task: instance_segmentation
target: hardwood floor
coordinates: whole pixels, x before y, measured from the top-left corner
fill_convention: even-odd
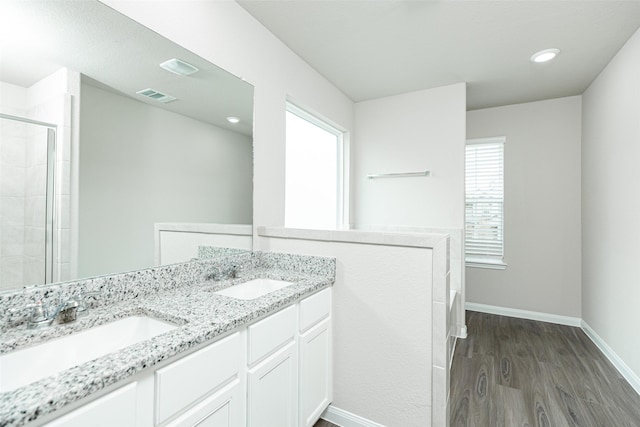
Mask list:
[[[640,397],[580,328],[467,311],[468,339],[458,340],[451,371],[450,422],[451,427],[481,426],[530,427],[580,426],[593,427],[640,427]]]
[[[314,423],[314,427],[340,427],[336,425],[324,420],[320,419],[315,425]]]

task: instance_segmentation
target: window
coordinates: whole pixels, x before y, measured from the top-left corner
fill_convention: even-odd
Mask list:
[[[465,158],[465,244],[466,266],[493,268],[505,268],[504,256],[504,137],[467,140]]]
[[[288,103],[286,117],[285,227],[335,229],[343,224],[343,132],[292,104]]]

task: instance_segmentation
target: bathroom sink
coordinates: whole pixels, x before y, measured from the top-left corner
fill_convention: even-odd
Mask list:
[[[62,337],[53,339],[34,346],[5,354],[0,356],[0,392],[6,392],[34,382],[72,367],[89,361],[177,328],[178,326],[159,320],[144,316],[131,316],[109,323]]]
[[[215,292],[215,294],[227,296],[243,300],[250,300],[255,299],[293,284],[293,282],[279,280],[259,278],[260,279],[255,279]]]

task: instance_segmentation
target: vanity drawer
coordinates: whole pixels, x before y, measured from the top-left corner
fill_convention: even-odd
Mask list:
[[[169,418],[187,407],[208,393],[224,384],[237,375],[241,366],[241,359],[242,349],[240,333],[234,334],[206,347],[155,372],[155,385],[156,389],[155,408],[155,425],[161,424]]]
[[[330,315],[331,305],[331,288],[327,288],[305,299],[300,302],[300,310],[299,327],[301,332],[305,331],[322,320]]]
[[[248,327],[248,364],[252,364],[263,358],[288,342],[294,339],[296,331],[296,312],[297,308],[295,305],[284,309]]]
[[[133,426],[136,422],[136,403],[137,381],[122,387],[59,418],[45,425],[47,427],[80,427],[93,426],[100,427],[123,426]]]

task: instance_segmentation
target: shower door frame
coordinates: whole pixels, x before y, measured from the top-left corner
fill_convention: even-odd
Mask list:
[[[50,123],[39,121],[17,116],[0,113],[0,118],[41,126],[47,128],[47,177],[45,227],[45,283],[52,283],[53,279],[53,272],[55,256],[54,234],[55,226],[57,221],[55,213],[56,202],[55,187],[56,151],[56,143],[57,125]],[[23,286],[32,285],[24,282]]]

